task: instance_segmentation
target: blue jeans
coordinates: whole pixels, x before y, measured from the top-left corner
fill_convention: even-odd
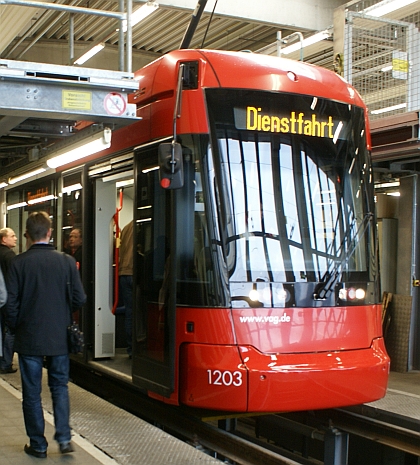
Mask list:
[[[42,382],[43,356],[32,356],[19,354],[19,363],[21,374],[22,384],[23,410],[26,432],[30,440],[30,444],[36,451],[46,451],[48,444],[44,434],[45,425],[41,398]],[[48,373],[48,384],[52,397],[55,427],[55,433],[54,438],[59,444],[68,443],[71,439],[71,433],[69,423],[70,408],[68,390],[69,368],[69,356],[67,354],[56,356],[46,356],[46,365]]]
[[[127,353],[132,356],[132,312],[133,290],[133,277],[130,275],[121,275],[119,278],[120,288],[125,308],[125,328],[127,343]]]
[[[0,357],[0,369],[5,370],[11,367],[13,362],[13,358],[14,350],[13,351],[14,341],[15,338],[6,327],[3,333],[3,347],[2,345],[3,353],[3,357]]]

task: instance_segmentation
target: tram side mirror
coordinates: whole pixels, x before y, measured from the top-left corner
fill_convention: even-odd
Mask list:
[[[158,148],[160,185],[165,189],[177,189],[183,187],[184,181],[182,149],[179,143],[161,143]]]

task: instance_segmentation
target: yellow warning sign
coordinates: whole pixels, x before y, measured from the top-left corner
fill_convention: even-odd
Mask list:
[[[408,65],[409,65],[407,60],[395,59],[395,57],[392,61],[392,67],[393,71],[396,71],[408,73]]]
[[[62,105],[63,109],[74,110],[92,110],[92,92],[62,90]]]

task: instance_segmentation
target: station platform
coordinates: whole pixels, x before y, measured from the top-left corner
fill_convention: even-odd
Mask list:
[[[43,378],[43,403],[46,426],[45,434],[49,445],[47,459],[40,459],[27,455],[24,451],[24,445],[29,442],[25,430],[21,402],[21,384],[19,370],[17,373],[0,375],[0,465],[32,465],[36,463],[50,464],[65,463],[73,465],[138,465],[142,464],[153,465],[198,465],[215,465],[221,462],[184,442],[71,383],[69,385],[71,411],[72,443],[75,449],[73,453],[62,455],[57,444],[53,439],[54,431],[51,400],[45,374]]]
[[[401,373],[391,371],[386,396],[382,399],[365,405],[366,406],[400,419],[405,421],[408,427],[414,428],[418,430],[420,423],[420,372],[416,371]]]

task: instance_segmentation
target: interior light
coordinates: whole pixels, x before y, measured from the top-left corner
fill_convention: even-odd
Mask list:
[[[130,179],[126,180],[120,181],[116,183],[116,188],[119,188],[134,185],[134,179]]]
[[[374,5],[363,10],[363,14],[364,13],[370,16],[379,17],[383,16],[396,10],[404,7],[418,0],[385,0]]]
[[[389,196],[394,196],[398,197],[400,196],[400,192],[389,192],[385,194]]]
[[[10,205],[7,206],[7,210],[11,210],[17,208],[23,207],[29,205],[25,202],[22,202],[18,203]]]
[[[9,185],[8,184],[7,182],[0,182],[0,189],[5,187]]]
[[[315,44],[316,43],[329,38],[330,37],[330,33],[326,30],[319,32],[305,39],[301,42],[300,41],[281,49],[281,53],[282,55],[286,55],[294,52],[299,50],[304,47]]]
[[[105,128],[102,130],[92,134],[56,151],[51,153],[56,155],[47,160],[47,165],[52,168],[56,168],[88,156],[103,150],[109,148],[111,144],[111,138],[112,132],[110,128]]]
[[[400,181],[393,181],[391,182],[379,183],[374,185],[374,187],[375,189],[384,188],[399,187],[400,185]]]
[[[29,202],[26,202],[30,205],[31,205],[44,202],[55,199],[56,198],[53,194],[49,195],[33,199],[27,201]]]
[[[131,25],[132,27],[147,17],[159,8],[159,4],[158,3],[153,1],[149,1],[133,12],[131,16]],[[127,22],[125,19],[123,22],[123,31],[126,32],[127,30]]]
[[[17,176],[9,178],[9,184],[13,184],[17,183],[21,181],[45,172],[48,169],[44,167],[40,167],[40,168],[34,170]]]
[[[81,65],[83,64],[98,53],[105,48],[105,44],[103,43],[99,43],[93,47],[80,57],[78,59],[74,61],[74,64]]]
[[[142,173],[145,174],[149,172],[154,171],[159,169],[159,166],[152,166],[154,167],[147,168],[142,170]]]
[[[65,193],[69,194],[74,191],[77,190],[82,189],[82,185],[79,183],[78,183],[68,186],[62,188],[62,193],[65,194]]]

